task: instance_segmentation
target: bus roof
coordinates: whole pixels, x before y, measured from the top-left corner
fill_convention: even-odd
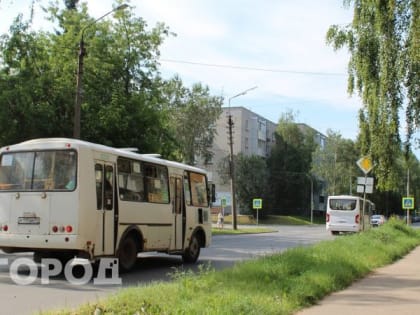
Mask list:
[[[346,195],[332,195],[327,197],[330,199],[357,199],[361,198],[360,196]]]
[[[41,138],[25,141],[17,144],[6,146],[0,149],[1,153],[5,151],[17,151],[30,150],[51,149],[76,148],[85,148],[129,158],[136,159],[141,159],[142,161],[154,163],[168,166],[202,173],[206,173],[205,170],[183,163],[172,161],[159,158],[157,154],[142,154],[128,150],[125,148],[116,148],[104,145],[93,143],[87,141],[69,138]]]

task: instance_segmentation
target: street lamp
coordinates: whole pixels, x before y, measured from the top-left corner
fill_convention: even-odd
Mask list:
[[[248,89],[231,97],[229,98],[228,102],[229,106],[229,110],[230,110],[230,106],[231,100],[237,97],[247,94],[247,92],[248,92],[257,88],[257,86],[255,86],[253,87]]]
[[[230,104],[232,99],[246,94],[248,92],[257,88],[257,86],[248,89],[240,93],[233,96],[228,99],[229,109],[228,121],[229,133],[230,156],[230,169],[231,191],[231,195],[232,219],[233,229],[236,230],[237,228],[237,215],[236,211],[235,186],[235,181],[234,177],[235,171],[234,165],[233,146],[233,121],[232,116],[230,110]]]
[[[87,25],[81,30],[81,35],[79,44],[78,65],[76,83],[76,91],[74,111],[74,122],[73,137],[80,140],[80,118],[82,97],[81,92],[82,87],[83,67],[83,60],[86,53],[84,39],[84,33],[88,28],[96,23],[113,12],[127,8],[129,6],[126,4],[122,4],[110,11],[100,17]]]

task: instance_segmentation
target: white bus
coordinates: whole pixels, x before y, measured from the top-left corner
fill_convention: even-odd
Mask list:
[[[118,257],[121,270],[129,270],[135,265],[138,253],[151,251],[182,255],[184,262],[197,262],[201,248],[210,246],[211,240],[210,192],[205,171],[191,166],[158,158],[152,155],[137,154],[127,149],[118,149],[73,139],[50,138],[33,140],[0,148],[0,249],[6,252],[32,251],[37,259],[51,257],[66,260],[76,257],[86,258],[93,262],[101,257]]]
[[[370,225],[370,215],[374,210],[374,204],[368,200],[366,200],[365,211],[363,217],[363,207],[364,199],[357,196],[341,195],[337,196],[329,196],[327,201],[326,224],[326,229],[335,235],[341,232],[358,232],[369,227]]]

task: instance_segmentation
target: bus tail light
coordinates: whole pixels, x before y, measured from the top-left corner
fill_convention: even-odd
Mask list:
[[[326,216],[326,222],[329,222],[330,220],[330,214],[327,213]]]
[[[54,225],[52,228],[52,232],[55,233],[59,232],[60,233],[69,233],[73,232],[73,227],[70,225],[65,226],[61,225],[60,226]]]
[[[360,219],[360,215],[358,213],[355,217],[355,223],[358,224],[359,224]]]
[[[8,230],[8,225],[4,225],[3,227],[2,225],[2,231],[7,232]]]

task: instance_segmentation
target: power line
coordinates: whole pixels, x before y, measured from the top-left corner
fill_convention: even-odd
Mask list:
[[[273,69],[245,66],[232,65],[222,64],[214,64],[198,62],[170,59],[160,59],[160,61],[165,62],[171,63],[186,64],[198,66],[210,67],[223,68],[227,68],[240,70],[255,71],[269,72],[278,73],[284,73],[304,75],[323,76],[345,76],[345,73],[323,72],[300,71],[290,70]]]

